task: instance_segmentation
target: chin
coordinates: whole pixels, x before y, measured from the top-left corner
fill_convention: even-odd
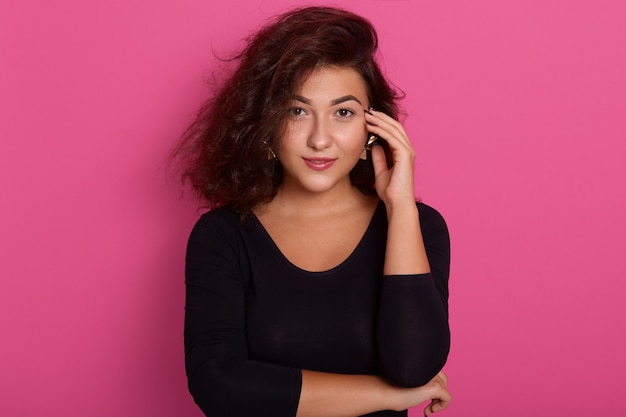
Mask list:
[[[318,182],[310,182],[302,184],[303,188],[309,192],[318,194],[328,192],[337,189],[343,188],[344,185],[340,182],[316,181]]]

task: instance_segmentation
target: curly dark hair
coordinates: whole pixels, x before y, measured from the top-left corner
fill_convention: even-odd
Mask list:
[[[202,106],[195,120],[185,132],[175,154],[182,164],[183,181],[189,181],[209,208],[228,206],[245,215],[256,206],[273,198],[282,180],[282,168],[279,162],[267,158],[267,153],[280,134],[293,94],[315,68],[330,65],[354,68],[364,79],[368,89],[368,98],[375,108],[396,118],[398,114],[396,101],[401,95],[384,78],[375,57],[378,44],[377,33],[369,21],[349,11],[327,7],[307,7],[293,10],[279,16],[248,38],[246,47],[231,60],[239,65],[213,97]],[[365,193],[374,193],[374,176],[371,160],[365,161],[360,160],[350,174],[352,183]]]

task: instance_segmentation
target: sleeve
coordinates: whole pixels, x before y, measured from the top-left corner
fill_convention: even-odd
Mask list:
[[[395,385],[407,387],[414,387],[424,385],[442,369],[447,359],[450,346],[450,333],[448,321],[448,283],[450,263],[450,243],[448,231],[445,221],[437,211],[426,205],[418,203],[422,233],[430,266],[431,272],[426,274],[383,277],[378,318],[378,332],[379,364],[382,375]]]
[[[245,286],[241,271],[240,247],[235,226],[228,228],[225,219],[208,213],[201,218],[192,230],[188,243],[186,259],[186,297],[184,330],[185,362],[189,390],[197,404],[206,415],[233,416],[250,415],[295,416],[299,399],[301,384],[301,370],[250,360],[247,354],[247,345],[245,327]]]

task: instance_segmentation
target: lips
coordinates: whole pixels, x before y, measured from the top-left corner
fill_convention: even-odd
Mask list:
[[[331,167],[337,159],[329,158],[303,158],[306,165],[310,168],[314,170],[320,171],[325,170]]]

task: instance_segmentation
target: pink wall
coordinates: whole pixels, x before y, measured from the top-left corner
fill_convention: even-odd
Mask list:
[[[621,0],[336,1],[370,18],[380,29],[384,63],[392,80],[406,91],[407,125],[418,152],[417,193],[446,216],[452,235],[451,319],[453,344],[448,370],[455,401],[442,416],[614,416],[626,413],[622,376],[626,368],[626,255],[626,169],[626,8]],[[166,180],[163,166],[169,150],[205,95],[202,76],[215,67],[211,51],[226,54],[261,20],[301,1],[242,0],[230,9],[212,1],[28,0],[0,3],[0,278],[0,414],[8,416],[201,416],[186,390],[182,351],[183,259],[187,234],[198,213],[191,203],[180,200],[176,184]]]

